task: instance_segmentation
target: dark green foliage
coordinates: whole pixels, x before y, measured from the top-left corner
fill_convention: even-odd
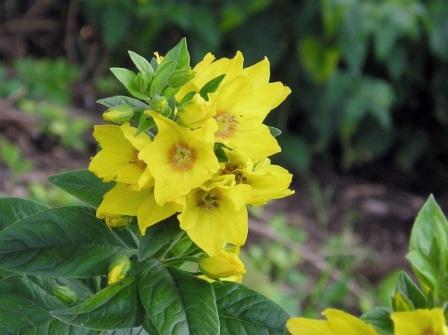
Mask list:
[[[219,56],[232,56],[235,50],[242,50],[249,65],[267,55],[273,68],[273,78],[291,86],[293,93],[268,122],[295,136],[301,145],[285,146],[283,156],[299,169],[307,169],[311,156],[326,153],[338,146],[342,155],[336,161],[345,168],[393,153],[395,164],[404,169],[410,169],[418,162],[431,163],[436,157],[447,153],[447,118],[444,111],[448,108],[447,83],[448,63],[447,2],[443,0],[380,1],[370,0],[277,1],[267,0],[234,1],[228,0],[212,3],[208,1],[182,2],[172,0],[140,1],[127,1],[94,0],[81,2],[85,14],[102,33],[103,38],[117,62],[125,56],[123,49],[134,49],[146,57],[157,46],[163,54],[168,46],[184,35],[188,37],[194,65],[208,50]],[[167,39],[167,31],[174,33],[171,41]]]

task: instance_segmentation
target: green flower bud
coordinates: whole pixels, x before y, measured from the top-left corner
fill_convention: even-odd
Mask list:
[[[60,285],[53,287],[53,293],[58,299],[64,303],[68,304],[72,304],[76,302],[77,300],[77,296],[75,292],[68,287],[64,286],[58,286]]]
[[[159,113],[164,114],[169,109],[169,105],[167,100],[166,98],[162,96],[157,96],[159,97],[154,97],[151,102],[151,109]]]
[[[111,108],[103,114],[103,120],[115,123],[120,124],[127,122],[133,117],[134,113],[134,112],[133,108],[127,105],[122,105]]]

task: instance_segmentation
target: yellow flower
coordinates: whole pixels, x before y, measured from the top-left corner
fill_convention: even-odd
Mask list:
[[[444,313],[442,309],[418,309],[418,310],[406,312],[395,312],[391,314],[391,318],[394,324],[394,335],[447,335],[448,333],[445,323]]]
[[[116,216],[137,216],[139,227],[142,235],[144,235],[147,228],[171,216],[181,210],[182,206],[178,203],[167,202],[164,206],[160,206],[155,202],[153,189],[147,189],[140,191],[135,191],[124,184],[119,183],[105,194],[102,202],[97,210],[97,217],[102,218],[106,218],[106,223],[108,218]]]
[[[192,191],[187,195],[183,212],[178,215],[181,229],[185,230],[193,242],[194,242],[210,256],[217,255],[227,242],[237,246],[243,246],[247,238],[248,228],[248,216],[246,203],[250,196],[250,186],[241,184],[237,186],[232,175],[228,175],[217,178]]]
[[[263,158],[279,152],[280,148],[275,138],[271,135],[268,127],[262,123],[269,112],[280,104],[290,93],[290,89],[279,82],[269,83],[270,72],[267,58],[247,68],[243,68],[243,55],[239,52],[231,59],[223,58],[215,61],[213,55],[207,54],[204,58],[194,69],[196,75],[176,94],[176,98],[179,102],[187,94],[193,91],[198,92],[206,83],[220,75],[226,74],[216,92],[209,94],[209,102],[215,108],[214,117],[218,124],[218,130],[216,134],[216,142],[223,143],[246,157],[257,159]]]
[[[152,175],[154,176],[155,184],[154,193],[155,199],[159,205],[163,205],[167,202],[174,201],[187,194],[194,188],[198,187],[212,176],[219,168],[219,164],[214,152],[213,133],[217,126],[213,123],[201,128],[192,130],[181,126],[157,113],[151,112],[158,128],[158,132],[153,142],[140,153],[139,157],[147,163]]]
[[[252,194],[248,204],[255,205],[265,205],[269,200],[278,199],[294,194],[294,191],[289,189],[290,184],[292,180],[292,175],[285,169],[280,166],[271,164],[270,160],[266,158],[255,162],[251,159],[245,159],[240,156],[234,151],[228,151],[227,155],[230,161],[223,165],[221,173],[225,174],[229,173],[235,175],[235,182],[250,185],[252,189]]]
[[[210,257],[204,257],[200,259],[199,263],[199,267],[202,272],[208,277],[214,279],[218,279],[230,281],[241,282],[246,272],[245,266],[239,257],[237,252],[233,252],[221,250],[215,255]]]
[[[210,53],[206,54],[201,62],[200,62],[192,69],[195,73],[194,78],[181,87],[176,96],[176,101],[181,101],[185,95],[191,92],[199,92],[204,85],[211,80],[225,73],[224,83],[225,82],[242,71],[244,59],[242,53],[238,51],[234,57],[230,59],[228,58],[221,58],[215,61],[215,56]]]
[[[292,318],[287,321],[287,330],[293,335],[379,335],[373,327],[356,317],[342,311],[334,309],[327,309],[322,313],[327,317],[327,321],[321,320],[316,320],[304,318]]]
[[[98,125],[94,127],[93,137],[100,143],[101,149],[91,161],[88,169],[106,182],[115,181],[127,184],[136,189],[142,189],[153,185],[153,179],[147,166],[139,157],[139,152],[152,143],[151,139],[144,133],[137,134],[137,129],[126,123],[120,126],[116,125]]]
[[[191,128],[195,128],[203,126],[206,121],[210,119],[214,115],[215,111],[214,106],[210,102],[203,99],[199,94],[195,94],[190,102],[189,102],[179,110],[178,115],[178,120],[180,124],[187,126]]]
[[[220,142],[237,151],[243,156],[258,159],[266,157],[276,153],[281,150],[275,138],[272,136],[268,127],[262,123],[264,118],[267,113],[266,110],[270,110],[270,103],[263,105],[264,99],[260,99],[261,96],[259,90],[253,83],[250,76],[243,73],[233,78],[226,82],[223,82],[215,93],[210,94],[210,101],[215,104],[216,112],[214,117],[218,124],[218,130],[215,135],[216,137],[216,142]],[[262,93],[271,95],[270,91]]]

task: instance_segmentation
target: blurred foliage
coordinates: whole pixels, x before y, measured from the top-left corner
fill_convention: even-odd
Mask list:
[[[281,214],[277,214],[251,232],[258,235],[257,243],[250,243],[244,251],[243,257],[248,271],[243,283],[269,297],[287,310],[292,315],[297,314],[318,317],[322,309],[328,306],[342,306],[355,310],[369,310],[374,306],[384,302],[383,292],[390,292],[390,285],[386,281],[380,285],[380,289],[376,290],[359,272],[359,268],[374,252],[367,246],[355,237],[350,221],[345,225],[339,233],[334,232],[330,233],[321,230],[322,240],[315,240],[305,231],[300,228],[300,222],[294,222],[295,219]],[[268,213],[262,208],[251,208],[251,213],[255,220],[265,220]],[[361,281],[363,285],[354,289],[353,284]],[[387,300],[386,305],[391,303]],[[307,248],[312,245],[312,249]]]
[[[31,161],[27,160],[23,155],[22,151],[18,146],[4,138],[0,136],[0,163],[2,163],[7,167],[10,172],[13,179],[16,179],[26,173],[33,169],[33,165]]]
[[[38,59],[28,58],[26,59],[18,59],[14,62],[11,74],[7,73],[6,68],[0,66],[0,98],[8,98],[24,113],[34,116],[37,121],[37,127],[40,134],[58,138],[64,147],[76,150],[85,150],[85,141],[83,136],[90,127],[90,122],[85,118],[76,115],[71,115],[69,111],[69,104],[71,100],[71,86],[79,74],[79,69],[63,59]]]
[[[132,49],[144,55],[156,46],[163,49],[185,34],[189,40],[194,61],[210,50],[219,55],[231,55],[231,51],[239,49],[243,51],[249,64],[268,56],[274,68],[274,79],[285,81],[292,87],[294,93],[281,112],[273,116],[273,122],[279,127],[291,131],[285,135],[287,144],[283,158],[302,170],[308,168],[312,155],[326,154],[331,150],[342,153],[338,158],[343,168],[391,155],[399,168],[410,169],[418,162],[429,162],[447,154],[448,96],[448,3],[444,0],[313,0],[293,1],[284,0],[212,1],[136,0],[130,1],[108,0],[81,0],[83,12],[91,23],[99,29],[112,58],[112,64],[124,62],[125,50]]]

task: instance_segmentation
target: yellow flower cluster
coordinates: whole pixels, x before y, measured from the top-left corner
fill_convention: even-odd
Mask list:
[[[120,125],[96,125],[93,135],[102,148],[89,164],[89,170],[105,181],[113,181],[117,183],[105,196],[96,214],[116,227],[127,223],[129,217],[137,216],[140,232],[144,235],[147,228],[177,213],[181,228],[187,233],[191,240],[210,257],[201,261],[201,266],[211,278],[241,278],[245,271],[238,257],[239,247],[245,244],[248,232],[248,218],[247,205],[262,205],[273,199],[285,197],[294,193],[289,188],[292,176],[287,170],[271,163],[268,157],[282,150],[268,128],[263,122],[268,113],[279,105],[290,93],[290,89],[279,82],[269,82],[270,66],[267,58],[250,67],[243,68],[243,56],[239,51],[234,58],[215,59],[210,53],[194,67],[195,77],[182,86],[175,96],[176,106],[173,115],[167,117],[153,110],[143,112],[153,118],[158,130],[154,138],[127,123]],[[221,75],[225,75],[216,90],[204,98],[200,91],[207,83]],[[223,162],[217,158],[216,146],[224,152],[228,160]]]
[[[334,309],[328,309],[322,313],[328,320],[317,320],[302,318],[293,318],[288,321],[287,328],[292,335],[380,335],[373,327],[362,320],[342,311]],[[394,325],[394,335],[448,335],[448,330],[445,324],[443,309],[435,309],[419,309],[414,311],[400,312],[394,312],[390,315]]]

